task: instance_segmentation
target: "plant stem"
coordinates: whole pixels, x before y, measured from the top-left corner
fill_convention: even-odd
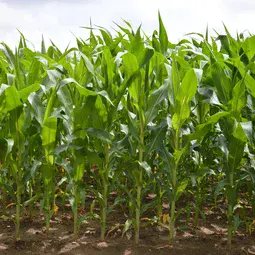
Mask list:
[[[176,204],[175,206],[176,200],[175,202],[175,197],[173,197],[173,201],[171,203],[171,208],[169,226],[170,230],[169,237],[169,244],[172,245],[175,229],[175,210]],[[175,161],[174,166],[172,169],[172,192],[174,195],[176,191],[177,175],[178,162]],[[174,147],[175,145],[175,151],[178,151],[179,147],[179,139],[180,129],[179,127],[176,131],[175,136]]]
[[[3,207],[2,210],[2,214],[5,215],[6,215],[6,204],[7,192],[5,188],[4,187],[3,185],[2,192],[3,195],[2,200]]]
[[[104,241],[105,239],[106,226],[106,222],[107,206],[108,201],[107,198],[107,186],[105,185],[103,189],[103,205],[101,215],[101,240]]]
[[[139,177],[137,185],[137,196],[136,219],[136,224],[135,239],[135,243],[137,244],[139,243],[140,229],[140,220],[141,202],[141,198],[143,179],[143,174],[141,166],[139,166]],[[144,143],[144,124],[142,116],[140,116],[140,139],[139,158],[139,162],[143,162],[143,157],[144,147],[143,149]]]
[[[169,226],[170,231],[169,234],[169,244],[172,245],[175,229],[175,198],[173,198],[173,201],[171,203],[171,208]],[[177,166],[176,164],[172,171],[172,183],[173,189],[172,187],[173,192],[175,191],[176,187],[176,172]]]
[[[161,188],[159,185],[158,190],[158,196],[157,211],[159,223],[161,221],[162,211],[162,201],[161,192]]]
[[[55,188],[54,183],[53,183],[52,188],[52,209],[55,216],[56,199],[55,198]],[[52,178],[52,183],[53,181],[53,180]]]
[[[198,183],[197,182],[198,187],[197,185],[197,191],[196,202],[195,215],[194,226],[197,227],[198,225],[199,207],[200,209],[200,188]]]
[[[141,189],[142,191],[140,184],[137,188],[137,199],[136,216],[136,223],[135,240],[135,244],[138,244],[139,243],[140,229],[140,217],[141,201]]]
[[[32,185],[32,179],[29,183],[29,198],[31,199],[33,194]],[[32,216],[33,208],[34,204],[32,203],[30,203],[29,208],[29,215],[30,219]]]
[[[75,184],[74,189],[74,213],[73,211],[74,215],[74,238],[76,239],[78,235],[78,205],[79,197],[77,184]]]
[[[50,202],[49,193],[49,189],[48,185],[50,184],[46,184],[45,191],[46,203],[45,203],[46,219],[46,234],[48,234],[50,229]]]
[[[107,213],[108,197],[108,183],[109,165],[109,145],[108,142],[105,146],[105,167],[104,171],[102,175],[103,193],[103,201],[101,211],[101,240],[103,241],[105,240],[106,224]]]
[[[197,227],[198,227],[198,223],[199,211],[201,209],[202,201],[202,196],[201,198],[202,192],[201,181],[197,180],[196,184],[197,184],[196,201],[195,215],[194,226]],[[198,172],[202,163],[202,159],[200,151],[198,154],[198,163],[197,172]]]
[[[21,199],[21,195],[20,178],[20,172],[18,169],[16,183],[17,184],[16,199],[17,199],[16,206],[16,232],[15,230],[16,236],[16,241],[19,241],[20,239],[20,209]]]
[[[16,196],[16,223],[16,231],[15,229],[16,235],[16,241],[20,240],[20,214],[21,196],[21,184],[22,158],[22,147],[21,143],[20,130],[19,126],[17,108],[15,112],[16,114],[16,123],[15,121],[16,128],[17,142],[18,148],[17,155],[18,159],[16,173],[16,183],[17,187]]]
[[[233,200],[232,198],[234,190],[233,191],[234,181],[234,174],[232,169],[230,169],[229,174],[229,182],[231,191],[229,192],[228,193],[228,246],[230,250],[231,248],[232,240],[233,222]]]
[[[233,223],[233,207],[231,203],[229,203],[228,206],[228,245],[229,249],[231,249],[232,241],[232,231],[233,225],[232,227]]]
[[[255,217],[255,199],[253,194],[252,201],[252,216]]]

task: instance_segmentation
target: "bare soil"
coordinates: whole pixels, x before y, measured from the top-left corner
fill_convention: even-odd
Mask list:
[[[159,226],[158,224],[146,225],[146,219],[142,219],[140,245],[134,245],[134,232],[131,228],[122,238],[122,233],[123,225],[117,226],[124,223],[126,219],[121,209],[115,210],[109,215],[108,228],[108,235],[105,242],[100,242],[100,225],[99,220],[94,220],[84,221],[80,227],[79,236],[75,241],[73,237],[73,223],[72,214],[70,208],[59,212],[52,218],[50,233],[46,236],[44,216],[38,213],[31,220],[26,216],[23,217],[21,223],[21,241],[15,242],[15,227],[13,222],[9,219],[0,219],[0,255],[51,254],[97,255],[101,254],[106,255],[160,255],[169,254],[188,255],[203,254],[207,255],[212,254],[219,255],[230,254],[228,255],[255,254],[255,237],[254,233],[248,234],[243,226],[240,227],[233,237],[233,245],[230,251],[227,247],[227,238],[226,219],[225,215],[220,212],[215,212],[205,211],[206,215],[206,220],[200,220],[199,227],[194,228],[191,219],[189,224],[182,214],[176,224],[177,228],[173,246],[168,246],[168,230],[163,226]],[[85,214],[81,210],[80,215]]]

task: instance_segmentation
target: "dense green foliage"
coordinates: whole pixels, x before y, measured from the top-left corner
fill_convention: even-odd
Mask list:
[[[196,214],[194,224],[197,225],[206,188],[212,202],[219,195],[226,195],[228,204],[228,234],[230,246],[233,231],[236,221],[235,209],[239,206],[238,194],[241,188],[248,191],[247,199],[255,214],[254,184],[255,176],[253,132],[255,108],[255,36],[239,34],[234,39],[225,27],[226,35],[219,35],[215,38],[196,34],[197,39],[191,38],[175,44],[170,43],[163,23],[159,14],[159,31],[154,31],[152,38],[143,34],[140,26],[135,32],[127,21],[126,27],[118,26],[119,31],[114,37],[106,29],[98,27],[99,36],[91,28],[89,40],[85,41],[77,38],[77,48],[66,49],[63,53],[53,44],[47,49],[43,40],[40,53],[29,49],[23,34],[15,53],[3,42],[0,53],[0,156],[1,162],[0,179],[2,214],[6,213],[5,208],[9,196],[16,205],[16,239],[20,238],[20,216],[24,207],[29,206],[31,212],[35,202],[40,202],[41,208],[45,213],[46,228],[49,232],[51,218],[59,201],[69,201],[72,207],[74,218],[74,237],[78,235],[79,225],[84,218],[96,216],[89,214],[80,218],[77,210],[80,205],[84,206],[86,195],[93,194],[100,207],[101,237],[104,241],[107,224],[107,216],[113,209],[108,202],[110,192],[117,191],[114,207],[119,204],[129,207],[129,214],[123,233],[132,226],[135,231],[135,242],[139,242],[140,218],[148,208],[156,208],[158,222],[162,221],[162,202],[167,199],[171,205],[168,218],[170,233],[169,240],[172,244],[177,214],[176,203],[187,190],[195,197],[194,209]],[[153,193],[157,195],[149,205],[142,202],[148,193]]]

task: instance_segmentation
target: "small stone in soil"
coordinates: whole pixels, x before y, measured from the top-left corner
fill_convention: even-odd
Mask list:
[[[215,233],[215,232],[207,228],[203,227],[201,227],[201,231],[205,234],[207,235],[211,235]]]
[[[58,238],[62,241],[63,240],[65,240],[71,237],[68,235],[64,235],[66,236],[61,236]]]
[[[108,248],[108,244],[105,242],[101,242],[97,244],[96,247],[96,248],[101,249]]]
[[[191,234],[187,232],[186,231],[183,235],[184,238],[194,237],[192,236],[195,236]]]
[[[217,232],[217,234],[223,234],[227,232],[227,229],[225,228],[223,228],[215,224],[211,224],[211,225]]]
[[[0,250],[7,250],[8,247],[2,244],[0,244]]]
[[[84,236],[81,237],[77,240],[80,242],[85,242],[86,239],[87,241],[88,237],[84,235]]]
[[[74,249],[78,247],[79,246],[80,246],[77,242],[73,242],[68,244],[67,244],[60,250],[59,254],[61,254],[69,252]]]
[[[26,233],[31,234],[33,235],[38,233],[38,230],[37,230],[33,228],[29,228],[26,232]]]
[[[124,251],[123,255],[132,255],[132,251],[129,247],[128,249]]]

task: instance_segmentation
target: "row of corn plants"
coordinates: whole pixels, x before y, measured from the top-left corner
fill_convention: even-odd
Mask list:
[[[77,39],[77,47],[68,48],[63,52],[53,43],[47,49],[43,39],[40,51],[32,50],[22,33],[17,48],[13,51],[3,42],[1,46],[0,58],[0,182],[2,215],[6,215],[7,202],[11,199],[16,207],[15,220],[16,240],[20,240],[20,221],[25,207],[29,207],[30,216],[35,209],[34,204],[38,201],[45,214],[46,234],[50,229],[50,219],[56,212],[60,202],[68,200],[73,211],[74,227],[74,237],[77,238],[80,224],[87,217],[99,217],[101,229],[101,239],[105,241],[108,213],[114,213],[114,206],[120,205],[128,208],[128,214],[123,233],[133,226],[135,233],[135,243],[139,243],[141,217],[149,209],[157,208],[155,215],[160,225],[163,217],[162,203],[167,200],[170,206],[167,217],[169,232],[169,244],[173,242],[175,231],[175,222],[182,208],[178,208],[178,200],[183,198],[188,190],[194,197],[194,226],[198,225],[205,196],[212,200],[221,195],[227,197],[228,243],[230,248],[236,220],[235,209],[240,208],[239,193],[244,186],[248,193],[247,200],[255,214],[255,174],[253,133],[255,108],[255,36],[239,34],[234,39],[225,26],[225,34],[211,37],[207,34],[192,34],[175,45],[169,42],[167,33],[159,13],[159,30],[153,32],[151,37],[145,35],[140,27],[136,30],[126,21],[124,27],[118,24],[115,36],[102,27],[91,27],[88,40]],[[93,194],[100,208],[100,215],[88,214],[79,217],[78,208],[82,205],[88,212],[85,203],[87,194]],[[157,194],[150,204],[143,202],[148,193]],[[113,205],[109,206],[109,198],[113,191],[118,191]]]

